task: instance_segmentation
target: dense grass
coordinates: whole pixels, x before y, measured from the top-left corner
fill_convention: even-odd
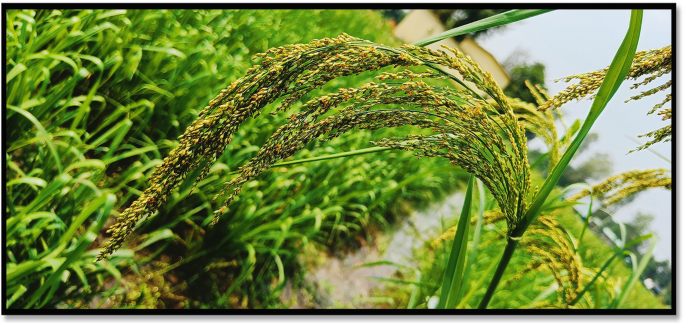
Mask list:
[[[418,161],[408,153],[392,152],[279,168],[250,183],[216,227],[207,226],[218,204],[210,200],[229,178],[228,173],[252,157],[271,132],[283,122],[280,116],[252,120],[243,126],[205,180],[188,197],[192,177],[167,202],[164,208],[136,227],[136,235],[108,261],[92,264],[97,247],[108,235],[102,230],[145,189],[147,177],[210,98],[251,66],[250,56],[274,46],[332,36],[345,32],[359,37],[391,45],[398,45],[380,16],[370,11],[169,11],[91,11],[7,11],[7,125],[7,202],[7,293],[10,307],[210,307],[262,307],[274,304],[285,279],[297,270],[295,255],[312,240],[336,248],[354,241],[348,238],[390,221],[399,210],[392,207],[398,198],[424,203],[457,184],[458,178],[434,171],[447,163]],[[318,149],[312,146],[295,157],[302,158],[367,147],[370,134],[360,132]],[[332,81],[323,91],[369,82],[369,74]],[[403,174],[426,174],[407,182]]]
[[[401,267],[382,288],[375,291],[374,297],[390,298],[394,308],[407,308],[413,303],[414,308],[426,308],[430,297],[440,296],[443,277],[450,253],[453,238],[435,245],[433,240],[426,241],[425,245],[414,252],[416,267]],[[510,265],[505,272],[501,283],[488,308],[528,308],[536,303],[546,300],[552,302],[563,295],[551,286],[555,283],[553,271],[543,268],[526,273],[517,279],[516,276],[523,271],[535,256],[527,253],[525,248],[519,247],[514,254]],[[477,308],[486,290],[488,280],[492,275],[506,243],[502,233],[507,229],[504,220],[484,226],[479,240],[477,258],[470,270],[471,275],[467,282],[463,297],[456,308],[465,309]],[[629,265],[622,261],[614,261],[606,271],[605,278],[598,280],[588,292],[593,300],[601,299],[600,303],[590,308],[607,308],[631,276]],[[612,248],[592,231],[586,231],[580,242],[582,263],[590,277],[600,269],[613,253]],[[633,288],[620,308],[643,309],[660,309],[667,308],[661,299],[650,292],[639,282]],[[577,212],[568,206],[553,213],[557,221],[574,237],[579,238],[585,223]],[[457,213],[446,217],[444,231],[457,224],[460,217]],[[491,194],[486,193],[486,206],[490,210],[494,204]],[[542,183],[542,179],[536,171],[533,178],[534,185]],[[470,216],[473,224],[477,215],[477,207],[473,207]],[[468,249],[472,248],[472,243],[475,232],[470,232]],[[587,303],[580,301],[579,308],[588,308]],[[478,203],[480,197],[476,197],[473,203]],[[436,239],[441,235],[437,233],[432,239]]]

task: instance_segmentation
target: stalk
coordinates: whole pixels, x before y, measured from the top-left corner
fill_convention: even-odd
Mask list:
[[[485,309],[490,301],[502,277],[504,272],[510,261],[518,244],[518,240],[513,240],[509,239],[506,247],[497,267],[494,275],[483,298],[480,303],[478,309]]]
[[[593,286],[596,281],[601,275],[609,266],[618,255],[624,251],[622,249],[621,252],[614,253],[614,255],[608,260],[605,263],[600,269],[596,275],[593,278],[584,288],[578,295],[569,305],[572,306],[576,304],[582,298],[589,288]]]
[[[368,148],[355,150],[347,152],[334,154],[315,157],[284,162],[276,163],[272,166],[275,167],[293,165],[310,162],[339,158],[343,157],[347,157],[365,154],[385,151],[394,149],[389,147],[374,147]],[[233,174],[237,174],[241,171],[237,170],[229,173],[229,175]]]
[[[479,306],[482,309],[486,308],[495,291],[510,260],[520,239],[533,221],[537,218],[541,211],[544,203],[595,122],[627,75],[634,59],[639,38],[643,12],[642,10],[632,10],[630,24],[628,31],[612,62],[604,80],[601,85],[589,113],[578,134],[574,139],[554,169],[548,177],[534,200],[523,217],[512,232],[495,274]]]

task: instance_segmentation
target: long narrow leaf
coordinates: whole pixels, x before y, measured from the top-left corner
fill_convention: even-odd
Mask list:
[[[467,24],[424,39],[413,43],[412,45],[421,46],[425,46],[439,41],[448,38],[490,28],[504,25],[529,18],[535,16],[551,11],[551,9],[545,9],[541,10],[512,10]]]
[[[53,138],[46,130],[36,117],[27,111],[17,108],[8,106],[7,109],[15,111],[22,115],[30,121],[37,129],[39,134],[44,137],[49,138]],[[61,159],[54,144],[51,139],[46,139],[45,142],[51,152],[56,165],[60,173],[64,170],[61,162]]]
[[[450,255],[443,279],[441,294],[437,308],[440,309],[446,309],[448,304],[452,304],[456,306],[456,302],[449,299],[453,294],[456,298],[458,291],[454,292],[451,289],[459,289],[461,282],[461,277],[463,272],[463,260],[465,257],[465,252],[463,252],[462,244],[464,244],[464,236],[468,237],[468,230],[472,199],[472,193],[474,180],[474,176],[471,175],[468,183],[463,206],[459,220]],[[462,264],[462,268],[459,268],[460,259]]]
[[[617,247],[612,250],[614,252],[611,258],[607,260],[594,277],[590,281],[570,304],[572,306],[576,304],[582,297],[593,285],[596,281],[615,259],[620,256],[624,254],[626,248],[642,242],[648,240],[654,236],[651,234],[647,234],[639,237],[631,241],[626,243],[621,247]],[[654,244],[655,242],[651,243]]]
[[[484,270],[480,278],[473,284],[473,288],[471,288],[467,294],[463,297],[461,301],[457,306],[457,308],[463,308],[468,302],[471,298],[481,286],[484,286],[486,278],[490,277],[496,267],[498,263],[497,259],[492,259],[489,266]]]
[[[538,215],[547,198],[558,181],[590,130],[592,126],[622,83],[628,73],[635,55],[636,49],[640,34],[643,10],[632,10],[631,16],[630,27],[610,66],[594,100],[589,113],[578,134],[574,139],[554,169],[547,178],[535,199],[526,213],[522,221],[513,233],[517,236],[522,236],[526,229]]]
[[[609,266],[613,261],[620,253],[614,253],[611,258],[608,259],[603,265],[597,273],[592,279],[569,305],[573,306],[574,305],[575,305],[596,281],[601,275]]]
[[[642,258],[637,266],[637,270],[634,270],[630,276],[629,280],[623,288],[619,297],[615,299],[610,306],[610,308],[619,308],[625,300],[644,270],[651,259],[653,251],[656,246],[658,240],[654,239],[651,244],[648,251]]]
[[[463,277],[463,284],[467,284],[469,279],[471,270],[476,260],[478,253],[478,247],[482,225],[483,220],[483,216],[485,209],[485,192],[483,183],[479,179],[475,179],[478,187],[479,199],[479,206],[478,217],[476,225],[474,231],[474,235],[472,243],[472,246],[464,272]],[[459,297],[461,299],[466,289],[462,287]]]
[[[467,222],[465,228],[460,248],[455,272],[450,289],[450,291],[446,306],[446,308],[451,309],[456,308],[456,306],[460,300],[462,294],[462,290],[466,282],[463,278],[464,266],[466,258],[468,240],[470,223]],[[470,214],[468,217],[470,218]]]

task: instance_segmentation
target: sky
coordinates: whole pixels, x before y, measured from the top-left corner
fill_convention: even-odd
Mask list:
[[[553,82],[558,78],[602,69],[610,64],[627,31],[630,18],[630,10],[558,10],[508,25],[506,29],[498,31],[477,40],[479,45],[491,53],[500,62],[504,62],[514,51],[526,51],[529,62],[542,62],[546,67],[546,85],[551,95],[563,90],[571,83]],[[637,136],[663,127],[672,121],[663,121],[655,114],[647,116],[649,110],[664,99],[667,91],[624,104],[630,97],[662,84],[672,77],[668,74],[643,87],[630,89],[635,81],[627,80],[616,93],[590,131],[599,133],[599,139],[588,150],[573,160],[571,165],[577,166],[596,153],[610,154],[613,164],[612,175],[628,171],[658,168],[672,169],[671,163],[646,150],[627,154],[638,145],[625,136],[646,142],[646,140]],[[641,192],[633,202],[620,208],[613,216],[616,221],[628,223],[640,212],[649,213],[655,216],[650,228],[659,238],[654,254],[657,260],[671,259],[671,192],[662,188]],[[645,10],[640,38],[637,51],[661,48],[671,44],[671,13],[667,10]],[[585,119],[592,102],[586,99],[579,102],[571,101],[561,108],[568,124],[577,119]],[[671,143],[657,143],[650,147],[671,160]]]

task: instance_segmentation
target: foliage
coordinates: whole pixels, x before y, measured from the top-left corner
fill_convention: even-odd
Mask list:
[[[8,231],[8,272],[15,272],[8,281],[8,296],[11,307],[88,307],[89,301],[130,291],[118,282],[122,273],[148,266],[149,261],[168,254],[172,260],[168,268],[154,272],[167,280],[179,280],[175,294],[186,294],[203,302],[185,302],[185,306],[233,307],[226,299],[250,294],[250,308],[277,301],[274,291],[255,288],[296,269],[296,250],[312,240],[331,246],[347,245],[346,238],[364,232],[367,228],[392,221],[396,198],[424,201],[457,184],[456,177],[437,174],[441,164],[430,167],[402,153],[363,156],[302,167],[280,168],[270,175],[246,185],[242,200],[233,204],[236,216],[211,229],[201,228],[211,221],[214,205],[210,196],[220,191],[230,171],[255,154],[258,146],[282,119],[274,117],[248,121],[193,195],[187,198],[191,182],[181,185],[181,190],[168,198],[162,210],[136,229],[137,234],[112,259],[92,265],[95,249],[106,236],[99,229],[146,189],[145,181],[167,152],[177,146],[180,133],[198,114],[199,110],[226,82],[234,80],[251,66],[246,57],[267,48],[337,33],[342,29],[392,45],[388,27],[369,11],[91,11],[8,11],[8,120],[17,126],[8,129],[8,219],[18,230]],[[367,144],[369,136],[361,133],[333,142],[339,149],[348,150]],[[350,86],[369,79],[364,75],[334,81],[330,86]],[[32,298],[40,285],[50,289],[39,302]],[[231,276],[226,285],[217,286],[211,275]],[[412,182],[405,182],[403,173],[426,174]],[[176,306],[176,302],[146,302],[147,306]],[[326,182],[333,190],[326,191],[311,189]],[[141,306],[142,299],[126,301],[127,306]],[[298,156],[313,157],[311,145]],[[265,20],[280,22],[277,30]],[[235,266],[215,266],[235,260]],[[90,229],[97,237],[82,234]],[[138,273],[130,279],[143,279]],[[106,301],[103,306],[117,306]]]
[[[541,216],[541,221],[536,221],[537,230],[533,225],[525,237],[532,242],[541,238],[537,234],[554,234],[565,240],[545,238],[538,243],[523,247],[516,253],[502,279],[503,283],[491,301],[489,308],[555,308],[564,307],[565,298],[570,286],[567,282],[572,278],[567,270],[552,270],[558,266],[571,266],[580,269],[580,277],[584,287],[613,252],[606,242],[593,232],[588,232],[578,240],[585,225],[572,208],[561,208],[549,215]],[[450,245],[457,229],[456,222],[462,217],[454,217],[449,220],[443,235],[431,241],[427,241],[425,247],[414,250],[414,256],[418,261],[419,275],[404,276],[405,280],[389,282],[382,289],[384,295],[392,295],[397,308],[404,308],[412,291],[411,286],[419,286],[418,302],[414,308],[430,308],[430,298],[440,296],[440,285],[451,250]],[[466,287],[462,300],[455,306],[459,309],[475,309],[486,290],[484,285],[491,276],[506,242],[503,235],[507,228],[499,211],[485,211],[479,242],[477,244],[478,256],[471,269],[474,276],[464,283]],[[581,302],[572,308],[607,308],[617,294],[616,290],[632,275],[627,263],[614,261],[600,278],[586,294]],[[631,291],[622,308],[664,308],[664,304],[640,284]],[[582,247],[582,252],[575,254],[575,259],[555,256],[551,253],[564,250],[571,252],[567,247],[556,250],[564,240]],[[533,186],[543,180],[538,172],[533,172]],[[495,204],[491,194],[486,194],[485,204],[489,207]],[[469,217],[472,226],[479,220],[474,209]],[[539,229],[546,226],[545,222],[549,224],[557,221],[556,230]],[[472,243],[477,232],[471,231],[468,241]],[[559,285],[558,279],[565,283]],[[578,267],[574,263],[583,265]]]
[[[533,84],[540,85],[544,90],[545,86],[545,66],[541,63],[537,62],[532,64],[524,63],[506,69],[510,79],[509,85],[504,89],[504,93],[508,96],[513,98],[517,98],[529,103],[536,103],[536,98],[531,93],[525,83],[527,80]]]
[[[487,18],[499,14],[509,11],[509,9],[438,9],[433,11],[446,28],[446,29],[450,29]],[[474,39],[485,36],[500,29],[506,28],[506,24],[488,29],[476,31],[468,34],[455,37],[458,42],[462,41],[464,37],[468,36]]]
[[[276,307],[287,277],[297,277],[297,256],[311,243],[340,249],[350,238],[392,222],[398,200],[426,201],[455,186],[463,171],[438,160],[417,162],[406,150],[414,150],[416,156],[441,157],[471,173],[470,190],[475,176],[489,189],[488,210],[498,203],[498,213],[484,213],[486,198],[479,181],[479,211],[471,251],[466,258],[469,208],[464,208],[461,228],[454,231],[460,243],[453,261],[437,260],[427,279],[440,278],[450,289],[443,305],[462,307],[477,300],[473,296],[496,270],[479,306],[511,307],[511,293],[493,294],[513,258],[516,268],[539,260],[511,255],[519,243],[552,263],[579,252],[570,233],[574,224],[537,215],[567,206],[554,187],[592,125],[627,73],[639,32],[641,11],[634,11],[629,31],[608,73],[586,122],[557,141],[556,130],[548,129],[556,157],[550,159],[550,176],[532,194],[523,121],[554,125],[552,112],[538,112],[522,103],[505,97],[494,81],[467,56],[452,50],[453,56],[412,45],[396,48],[347,36],[312,41],[309,45],[284,45],[342,32],[330,20],[345,20],[347,31],[392,45],[393,39],[376,39],[378,15],[368,11],[56,11],[8,10],[7,121],[17,125],[8,135],[7,228],[7,306],[14,308],[128,307],[133,308],[245,308]],[[629,242],[624,235],[620,247],[602,253],[612,257],[598,270],[583,274],[583,268],[599,268],[599,263],[550,266],[557,289],[565,290],[562,303],[574,307],[587,290],[610,287],[619,292],[579,302],[576,306],[634,306],[635,283],[647,266],[651,249],[640,262],[625,248],[647,238],[641,237]],[[545,10],[515,10],[449,31],[452,35],[521,20]],[[630,254],[633,268],[625,285],[613,281],[614,275],[602,275],[616,257]],[[499,225],[483,243],[493,245],[506,238],[505,255],[497,262],[502,247],[477,249],[482,223]],[[438,66],[453,67],[490,98],[484,98]],[[370,140],[369,132],[349,132],[355,128],[377,130],[379,149],[355,150]],[[112,242],[100,255],[93,249],[109,237],[101,228],[119,218],[110,231]],[[279,45],[259,56],[261,63],[252,67],[243,57]],[[554,255],[539,253],[547,238],[560,248]],[[315,149],[314,140],[322,136],[336,148]],[[334,156],[314,157],[314,151],[351,151]],[[408,132],[404,124],[431,130],[439,134]],[[422,299],[416,287],[409,298],[410,308]],[[445,87],[447,78],[464,86],[458,90]],[[219,196],[228,189],[234,189],[228,197],[215,201],[208,196]],[[234,82],[215,99],[209,100],[229,80]],[[424,67],[397,71],[389,68],[393,65]],[[281,163],[276,161],[293,156],[303,159]],[[478,280],[466,288],[471,271]],[[381,72],[372,83],[368,70]],[[488,268],[478,267],[484,254]],[[573,272],[571,281],[563,278],[564,272]],[[388,104],[388,109],[373,109],[377,104]],[[424,110],[402,108],[420,104]],[[293,114],[282,116],[284,109],[292,108]],[[445,273],[453,273],[451,281],[442,278]],[[307,161],[312,164],[287,168]]]
[[[398,24],[407,14],[404,10],[398,9],[382,9],[378,10],[382,15],[384,18],[389,19],[395,24]]]
[[[426,73],[416,74],[408,70],[380,75],[379,80],[453,77],[435,66],[450,66],[461,71],[463,77],[494,98],[497,106],[486,104],[477,93],[432,87],[421,81],[409,81],[401,83],[367,83],[360,88],[342,89],[338,92],[310,100],[303,107],[303,111],[289,116],[290,122],[277,130],[249,163],[240,168],[240,175],[226,184],[232,190],[213,220],[213,225],[241,190],[243,185],[269,168],[277,161],[291,156],[322,135],[328,141],[356,128],[373,130],[410,125],[442,133],[438,135],[413,135],[383,139],[377,143],[381,146],[416,151],[416,156],[442,157],[472,173],[484,182],[496,197],[512,231],[527,208],[525,200],[529,187],[525,137],[506,99],[489,74],[485,74],[468,56],[450,49],[457,57],[410,45],[395,49],[344,35],[333,39],[324,38],[305,45],[296,45],[272,49],[263,54],[261,65],[247,71],[246,76],[233,83],[209,104],[181,138],[181,143],[154,173],[151,186],[125,211],[118,223],[111,227],[112,237],[97,259],[100,259],[118,249],[140,219],[156,210],[182,179],[202,162],[207,161],[196,182],[201,181],[241,123],[249,117],[259,115],[263,106],[285,96],[277,112],[285,111],[297,100],[313,89],[337,77],[378,69],[389,65],[402,66],[422,65],[430,68]],[[383,105],[405,105],[409,107],[423,107],[423,110],[387,109],[373,109]],[[512,149],[508,150],[498,131],[506,131]],[[326,118],[318,118],[337,108],[339,112]],[[353,101],[350,105],[338,106]]]
[[[537,188],[531,206],[525,216],[521,227],[515,228],[512,240],[511,230],[501,236],[507,238],[506,248],[498,264],[493,277],[479,304],[479,308],[486,308],[494,296],[494,292],[512,260],[518,263],[517,268],[522,268],[521,257],[512,257],[518,245],[526,246],[529,253],[543,257],[529,262],[523,272],[535,270],[544,264],[554,273],[555,283],[537,297],[525,304],[526,307],[549,306],[550,303],[539,303],[556,289],[564,294],[560,302],[552,307],[580,307],[584,299],[588,307],[601,308],[602,298],[596,293],[594,300],[588,299],[586,292],[592,288],[599,290],[595,284],[603,280],[602,275],[615,258],[629,254],[633,268],[627,283],[622,288],[604,280],[603,285],[609,284],[616,294],[610,296],[611,302],[605,305],[609,308],[617,308],[623,305],[649,261],[656,242],[652,242],[650,249],[638,263],[636,256],[625,249],[650,237],[642,236],[628,242],[624,227],[621,225],[621,238],[616,249],[609,253],[611,257],[595,272],[588,275],[585,286],[581,288],[583,280],[581,276],[582,266],[579,261],[579,250],[585,250],[582,241],[587,221],[580,232],[580,241],[576,243],[566,227],[560,225],[552,218],[538,215],[544,210],[552,210],[562,208],[564,203],[554,206],[553,201],[546,201],[554,186],[558,181],[571,158],[579,149],[594,122],[618,87],[628,71],[635,51],[640,28],[641,12],[633,11],[630,28],[607,74],[609,80],[602,83],[598,96],[585,122],[580,128],[579,133],[557,163],[550,165],[550,173],[538,195]],[[556,245],[545,245],[545,241],[539,239],[532,244],[526,238],[533,234],[540,234],[553,241]],[[454,264],[450,264],[443,272],[449,272]],[[546,122],[535,122],[535,126],[546,125]],[[488,217],[495,220],[504,218],[502,216]],[[570,280],[563,280],[562,271],[566,272],[566,277]],[[551,145],[549,150],[558,149],[558,146]],[[464,239],[457,235],[454,241]],[[538,228],[538,223],[543,224],[542,228]],[[520,288],[515,293],[521,295]],[[536,116],[543,120],[545,116]],[[505,285],[512,285],[509,280]]]

